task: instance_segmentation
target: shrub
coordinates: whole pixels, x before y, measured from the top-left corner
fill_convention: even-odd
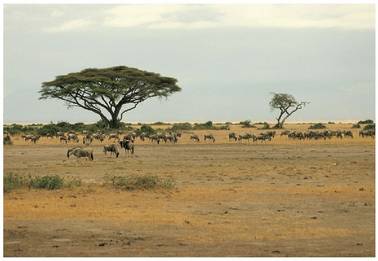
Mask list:
[[[170,130],[174,131],[185,130],[191,130],[193,129],[192,124],[191,124],[187,122],[183,123],[174,123],[170,129]]]
[[[142,132],[151,135],[149,134],[154,134],[156,131],[149,125],[143,124],[140,128],[140,132]]]
[[[215,128],[213,127],[213,123],[212,121],[208,121],[204,123],[195,123],[193,129],[198,130],[211,129]]]
[[[17,175],[13,175],[12,173],[8,174],[5,174],[3,177],[3,191],[5,192],[9,192],[24,185],[25,183],[24,178],[21,177]]]
[[[353,124],[351,128],[361,128],[360,124],[356,123],[358,124]]]
[[[317,123],[312,125],[308,128],[311,129],[324,129],[327,127],[323,124],[321,123]]]
[[[335,124],[335,122],[330,122],[332,121],[328,122],[328,124]]]
[[[52,123],[46,125],[44,125],[40,128],[37,130],[37,134],[40,135],[44,136],[45,135],[49,134],[53,135],[57,133],[59,130],[60,132],[60,128],[56,125]]]
[[[165,123],[160,121],[156,122],[155,122],[150,125],[169,125],[169,123]]]
[[[368,120],[359,121],[358,124],[373,124],[374,122],[374,121],[370,119],[366,119]]]
[[[363,130],[375,130],[375,124],[367,124],[369,125],[364,126]]]
[[[30,187],[34,188],[41,189],[41,188],[50,190],[59,189],[63,187],[64,182],[63,178],[62,178],[57,175],[53,176],[47,176],[37,177],[31,178],[30,183]]]
[[[66,187],[70,188],[74,187],[81,186],[81,180],[74,178],[69,180],[65,180],[57,175],[53,176],[31,177],[33,176],[20,176],[11,174],[5,174],[3,180],[4,188],[4,192],[9,192],[14,189],[24,187],[38,189],[46,189],[50,190],[59,189],[63,187]]]
[[[246,121],[242,121],[241,120],[240,125],[242,125],[242,128],[250,128],[254,127],[251,123],[251,121],[249,120],[244,120]]]
[[[156,176],[144,175],[146,176],[115,176],[111,178],[112,185],[113,187],[125,190],[146,190],[155,189],[159,188],[170,189],[174,187],[174,183],[172,179],[163,179]]]
[[[262,127],[259,129],[265,130],[266,129],[270,129],[270,125],[266,122],[264,122]]]

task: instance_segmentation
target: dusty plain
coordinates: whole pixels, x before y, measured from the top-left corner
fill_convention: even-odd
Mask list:
[[[259,133],[263,131],[232,125],[230,131],[188,131],[201,136],[201,143],[189,141],[190,134],[185,132],[177,144],[154,144],[137,140],[135,155],[131,156],[122,152],[118,159],[102,153],[102,144],[96,141],[91,146],[94,150],[94,161],[66,158],[66,152],[73,144],[59,144],[58,139],[43,138],[36,144],[31,144],[18,137],[13,138],[14,145],[4,147],[4,172],[20,175],[56,175],[79,178],[84,182],[80,187],[49,191],[45,190],[19,189],[4,194],[4,256],[260,256],[375,256],[375,139],[358,137],[358,130],[353,130],[354,138],[308,141],[293,141],[278,135],[270,142],[228,142],[228,133],[232,131]],[[176,188],[170,189],[128,191],[118,190],[103,184],[107,176],[154,175],[173,178]],[[288,124],[286,129],[307,130],[309,124]],[[328,129],[350,130],[351,124],[331,124]],[[202,141],[203,133],[213,133],[216,139],[215,143]]]

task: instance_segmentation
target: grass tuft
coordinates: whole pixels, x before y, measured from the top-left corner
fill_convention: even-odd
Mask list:
[[[5,192],[9,192],[15,189],[22,188],[44,189],[51,190],[60,189],[64,187],[72,188],[74,187],[81,186],[81,180],[77,179],[73,179],[67,180],[57,175],[51,176],[38,176],[34,177],[30,176],[21,176],[10,173],[4,175],[3,180],[4,185],[3,190]]]
[[[175,184],[173,180],[169,178],[165,179],[157,176],[147,175],[143,175],[145,176],[115,176],[110,179],[113,187],[116,188],[126,190],[149,190],[162,188],[163,189],[169,189],[174,188]]]

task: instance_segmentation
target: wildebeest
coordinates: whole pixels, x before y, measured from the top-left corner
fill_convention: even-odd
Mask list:
[[[131,152],[131,154],[134,154],[134,144],[133,140],[129,139],[125,139],[119,142],[119,143],[121,147],[125,149],[125,153],[127,150],[127,152]]]
[[[69,133],[68,136],[67,140],[70,141],[72,140],[73,141],[77,142],[78,144],[79,140],[78,136],[74,133]]]
[[[234,139],[234,141],[237,141],[237,137],[236,133],[232,132],[233,133],[229,133],[228,136],[229,141],[232,139]]]
[[[198,136],[199,135],[194,134],[190,136],[190,140],[193,140],[199,142],[200,140]]]
[[[204,137],[204,141],[206,141],[208,139],[213,141],[214,144],[215,140],[215,139],[213,135],[211,134],[205,134]]]
[[[39,140],[40,136],[38,135],[24,135],[21,137],[23,137],[25,141],[30,141],[34,143],[35,143]]]
[[[73,147],[75,148],[68,149],[67,154],[67,158],[68,158],[72,155],[76,156],[78,158],[84,157],[89,159],[92,160],[94,159],[93,154],[93,150],[89,150],[83,149],[79,147]]]
[[[375,129],[371,129],[367,130],[362,130],[359,132],[359,136],[364,138],[365,137],[370,137],[374,138],[375,136]]]
[[[153,134],[149,136],[150,141],[152,142],[156,141],[157,143],[158,144],[159,144],[161,139],[160,135],[156,134]]]
[[[88,145],[92,143],[93,139],[91,134],[86,134],[83,138],[83,144],[84,144]]]
[[[254,141],[255,137],[255,136],[249,133],[244,133],[246,134],[241,134],[238,136],[238,140],[240,141],[245,140],[250,141],[248,140],[253,139]]]
[[[105,145],[103,149],[104,153],[107,154],[107,152],[110,152],[112,156],[114,153],[117,159],[119,155],[119,152],[116,144],[112,144],[110,145]]]
[[[105,135],[100,133],[95,133],[97,134],[93,134],[92,137],[97,140],[100,140],[101,144],[104,140],[105,139]]]

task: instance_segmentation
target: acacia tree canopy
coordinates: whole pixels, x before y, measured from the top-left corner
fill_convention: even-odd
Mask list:
[[[149,98],[156,97],[167,97],[173,93],[181,90],[175,78],[161,76],[160,74],[141,70],[124,66],[113,67],[100,69],[94,68],[85,69],[79,72],[70,73],[66,75],[57,76],[55,80],[47,82],[43,82],[40,92],[41,95],[39,99],[47,99],[52,98],[65,101],[68,107],[79,107],[92,112],[98,114],[107,125],[112,128],[117,128],[125,113],[137,107],[137,105]]]
[[[304,108],[306,104],[310,103],[308,102],[298,102],[292,95],[283,93],[273,93],[273,96],[269,104],[272,110],[277,109],[280,111],[280,112],[277,118],[276,117],[277,123],[274,128],[283,128],[284,123],[286,120],[288,118],[295,112],[299,110]]]

